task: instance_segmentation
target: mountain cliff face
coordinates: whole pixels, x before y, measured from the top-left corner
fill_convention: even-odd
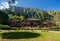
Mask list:
[[[27,14],[28,18],[33,18],[40,19],[40,21],[49,20],[51,20],[53,16],[53,15],[50,14],[46,11],[38,9],[32,8],[27,8],[14,6],[12,6],[7,10],[10,12],[16,14],[18,14],[26,16]]]
[[[41,11],[43,10],[33,8],[29,8],[21,7],[14,6],[10,6],[10,8],[8,10],[12,12],[19,13],[23,13],[21,12],[25,13],[28,12],[26,13],[31,12],[31,13],[37,11]]]

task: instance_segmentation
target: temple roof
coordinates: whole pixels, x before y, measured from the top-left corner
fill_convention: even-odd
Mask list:
[[[40,19],[33,18],[29,18],[26,20],[38,20]]]

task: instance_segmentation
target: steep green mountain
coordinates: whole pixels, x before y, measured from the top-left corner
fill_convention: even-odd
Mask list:
[[[19,14],[25,16],[27,18],[33,18],[40,19],[40,22],[42,22],[46,20],[51,20],[53,17],[54,16],[50,14],[46,11],[38,9],[32,8],[27,8],[14,6],[11,6],[7,11],[11,14],[17,14],[15,15]]]
[[[23,7],[11,6],[10,8],[6,10],[2,10],[2,11],[7,13],[10,19],[12,19],[16,18],[20,20],[20,17],[22,19],[31,18],[35,18],[40,20],[40,22],[44,22],[46,20],[51,20],[53,23],[60,24],[60,11],[55,10],[51,10],[47,11],[34,8],[27,8]],[[5,15],[3,16],[0,12],[0,21],[1,19],[1,18],[5,17]]]

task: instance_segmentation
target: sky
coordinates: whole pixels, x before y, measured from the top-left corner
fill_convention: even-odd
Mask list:
[[[26,7],[31,8],[35,8],[45,10],[60,10],[60,0],[17,0],[18,2],[19,3],[15,6]],[[0,2],[1,4],[1,0]],[[2,0],[2,2],[3,2],[3,1]]]

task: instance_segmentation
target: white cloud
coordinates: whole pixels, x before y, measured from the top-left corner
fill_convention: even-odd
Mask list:
[[[8,8],[9,8],[9,3],[7,2],[5,2],[5,6],[3,7]]]
[[[18,3],[16,0],[15,3],[10,3],[10,5],[9,4],[8,2],[2,2],[0,6],[0,9],[8,9],[11,4],[12,6],[16,6]]]
[[[2,4],[1,2],[0,9],[8,9],[9,7],[9,3],[7,2],[3,2]]]
[[[0,6],[1,11],[4,7],[2,6]]]

